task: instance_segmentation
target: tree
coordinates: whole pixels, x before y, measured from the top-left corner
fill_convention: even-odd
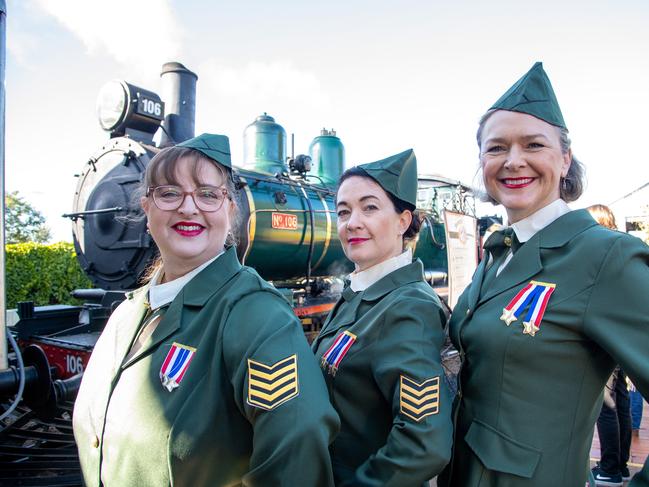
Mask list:
[[[15,191],[5,195],[5,240],[7,244],[30,242],[41,243],[46,243],[51,237],[50,230],[45,223],[45,219],[41,213]]]

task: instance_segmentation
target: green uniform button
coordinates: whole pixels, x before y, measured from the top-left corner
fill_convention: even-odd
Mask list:
[[[504,239],[504,243],[507,247],[511,247],[512,245],[512,238],[510,236],[506,236]]]

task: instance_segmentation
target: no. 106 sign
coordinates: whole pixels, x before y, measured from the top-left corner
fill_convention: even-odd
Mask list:
[[[298,220],[297,215],[283,213],[273,212],[271,216],[271,224],[272,228],[276,229],[291,230],[297,230],[298,226]]]

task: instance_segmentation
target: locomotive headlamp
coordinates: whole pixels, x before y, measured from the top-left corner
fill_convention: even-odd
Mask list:
[[[127,98],[126,91],[119,80],[113,80],[104,85],[100,90],[97,101],[97,113],[100,125],[105,130],[110,131],[119,125],[126,111]]]
[[[157,130],[164,117],[164,105],[159,96],[152,92],[138,87],[121,80],[114,80],[109,82],[101,88],[97,102],[97,113],[100,125],[105,130],[110,132],[112,137],[126,135],[139,139],[150,139]]]

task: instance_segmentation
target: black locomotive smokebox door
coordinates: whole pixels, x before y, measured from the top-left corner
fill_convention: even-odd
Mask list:
[[[96,245],[102,248],[108,248],[121,240],[126,229],[126,222],[121,221],[116,217],[126,214],[123,212],[110,212],[86,216],[86,221],[85,230],[91,235],[93,240]],[[127,197],[124,193],[123,186],[113,181],[105,181],[97,185],[88,199],[87,210],[99,210],[119,207],[124,208],[128,207]]]

